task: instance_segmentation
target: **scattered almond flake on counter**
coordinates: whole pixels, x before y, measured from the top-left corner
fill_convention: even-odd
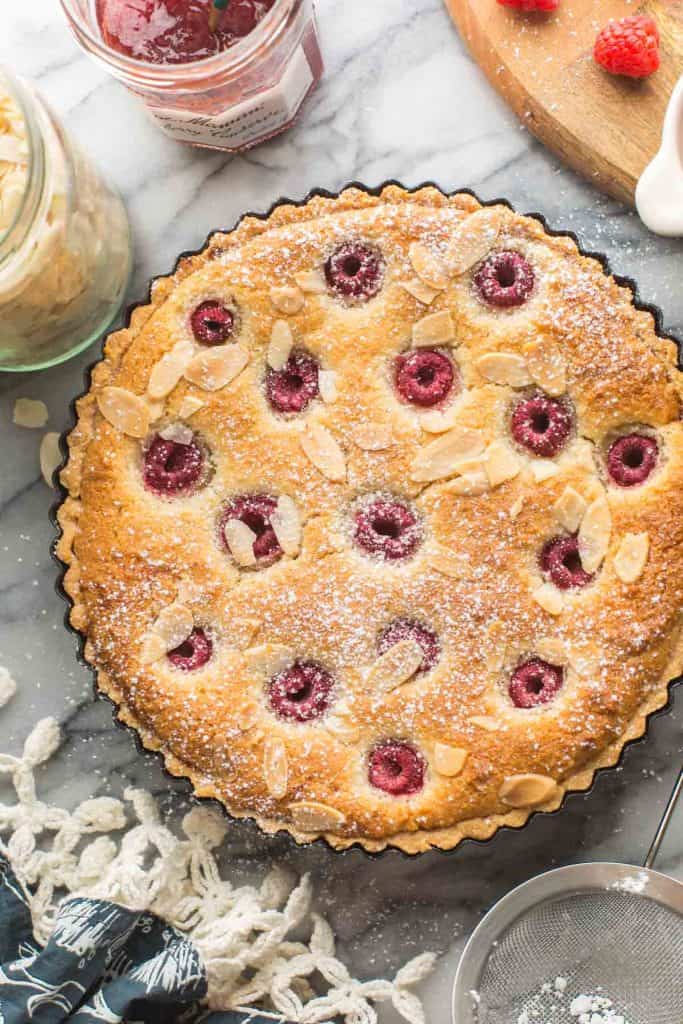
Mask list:
[[[492,487],[496,487],[516,477],[519,473],[523,464],[522,460],[512,448],[503,441],[499,440],[491,443],[486,450],[486,457],[484,463],[484,470]]]
[[[552,583],[541,583],[532,593],[532,597],[543,610],[554,616],[558,616],[562,613],[564,606],[564,602],[562,594]]]
[[[5,667],[0,666],[0,708],[4,707],[12,698],[15,694],[17,689],[16,683],[8,671]]]
[[[489,208],[485,207],[467,216],[458,227],[450,243],[446,257],[446,262],[449,272],[455,276],[461,276],[486,257],[495,244],[502,226],[503,212],[500,208]]]
[[[19,398],[15,400],[13,411],[13,420],[14,424],[20,427],[31,429],[35,429],[44,427],[48,421],[49,415],[47,407],[43,401],[38,399]]]
[[[549,339],[532,341],[524,347],[524,354],[528,370],[533,382],[541,388],[546,393],[557,398],[566,392],[566,364],[562,353],[558,345]]]
[[[502,802],[514,808],[528,807],[545,803],[558,794],[558,786],[554,779],[544,775],[528,773],[507,777],[499,789],[499,796]]]
[[[248,668],[255,673],[264,675],[268,678],[275,676],[293,663],[296,658],[292,649],[281,644],[267,643],[248,649],[244,655]]]
[[[417,482],[429,482],[449,476],[456,472],[457,463],[478,456],[484,449],[484,439],[479,431],[465,427],[455,427],[420,449],[414,459],[411,471],[411,479]]]
[[[385,424],[367,423],[356,425],[352,432],[352,437],[355,444],[362,450],[371,452],[384,450],[389,448],[396,443],[390,426]]]
[[[187,395],[182,398],[177,410],[178,416],[182,419],[189,419],[197,412],[207,404],[195,395]]]
[[[39,455],[41,473],[45,482],[51,487],[53,486],[53,475],[62,462],[62,455],[59,446],[59,434],[55,432],[47,432],[43,437],[41,441]]]
[[[468,755],[468,751],[464,749],[455,747],[439,742],[434,745],[433,766],[436,772],[441,775],[448,777],[455,777],[461,773],[465,765]]]
[[[418,278],[410,281],[401,282],[401,287],[406,291],[414,298],[423,305],[429,306],[441,290],[432,288],[427,284]]]
[[[409,252],[409,258],[415,272],[420,279],[431,288],[442,292],[448,285],[448,274],[443,262],[421,243],[415,242],[410,245]]]
[[[184,371],[184,378],[206,391],[216,391],[222,389],[239,375],[249,362],[249,352],[238,343],[234,343],[207,349],[195,355]]]
[[[174,390],[192,360],[195,350],[193,344],[187,340],[181,340],[174,345],[171,350],[161,357],[153,367],[150,376],[147,389],[148,396],[154,400],[165,398]]]
[[[270,298],[273,305],[278,311],[288,315],[294,315],[302,310],[305,302],[305,296],[303,292],[299,287],[287,286],[281,287],[273,287],[270,291]]]
[[[420,347],[445,344],[453,340],[455,336],[455,331],[453,321],[449,311],[443,310],[424,317],[413,324],[412,333],[412,342],[414,347]]]
[[[318,374],[318,381],[320,396],[325,404],[333,404],[337,397],[337,381],[338,377],[336,371],[326,370],[320,370]]]
[[[530,471],[536,483],[541,483],[559,473],[559,468],[556,463],[549,459],[539,458],[533,458],[529,465]]]
[[[278,499],[276,507],[270,517],[271,526],[281,547],[285,554],[291,557],[296,557],[299,553],[301,543],[302,527],[300,514],[297,505],[290,496],[282,494]]]
[[[311,269],[313,270],[303,271],[294,274],[294,279],[299,287],[304,293],[319,294],[325,293],[327,289],[327,285],[323,274],[320,270]]]
[[[475,367],[484,378],[496,384],[516,388],[528,386],[532,381],[524,359],[517,354],[502,352],[486,353],[475,360]]]
[[[257,539],[256,533],[250,529],[246,523],[236,518],[227,519],[223,527],[225,540],[235,561],[242,567],[249,567],[255,565],[257,560],[253,550],[253,546]]]
[[[303,801],[290,804],[289,809],[293,825],[298,829],[304,832],[312,832],[332,830],[336,829],[344,823],[345,817],[343,813],[336,809],[322,803]]]
[[[290,327],[286,320],[278,320],[273,323],[270,340],[266,357],[268,365],[275,370],[280,370],[288,362],[293,346],[293,335]]]
[[[367,676],[367,683],[377,691],[382,692],[391,692],[414,676],[420,666],[424,657],[424,653],[418,642],[411,638],[406,638],[393,645],[372,664]]]
[[[101,414],[107,422],[127,436],[140,439],[145,438],[149,430],[150,418],[150,410],[146,402],[139,396],[123,388],[115,386],[106,386],[97,392],[96,398],[98,407]]]
[[[343,451],[331,432],[325,427],[317,423],[310,423],[307,430],[301,435],[300,442],[302,449],[311,462],[325,477],[334,482],[343,482],[346,478],[346,461]]]
[[[568,485],[553,506],[555,517],[560,525],[570,533],[574,533],[578,530],[588,505],[584,498],[572,487]]]
[[[602,495],[593,501],[588,507],[582,520],[578,535],[579,550],[582,564],[585,571],[591,573],[597,571],[604,559],[609,547],[611,532],[611,513],[606,496]]]
[[[275,737],[268,737],[264,744],[263,767],[265,784],[271,796],[277,799],[281,799],[286,795],[288,786],[288,763],[287,754],[284,742],[280,739]]]
[[[635,582],[643,573],[648,558],[650,542],[648,532],[638,534],[628,533],[624,535],[614,559],[615,571],[621,581],[628,584]]]

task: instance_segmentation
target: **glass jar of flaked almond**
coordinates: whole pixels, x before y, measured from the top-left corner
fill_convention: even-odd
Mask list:
[[[120,198],[105,184],[88,161],[70,141],[48,107],[32,87],[0,67],[0,355],[0,369],[15,371],[48,367],[78,353],[108,329],[118,315],[126,289],[131,265],[130,235],[126,214]]]

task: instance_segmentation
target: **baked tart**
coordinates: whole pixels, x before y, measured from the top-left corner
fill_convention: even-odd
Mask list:
[[[644,733],[648,714],[667,703],[667,684],[681,668],[681,592],[683,588],[683,460],[682,387],[674,341],[659,336],[651,313],[634,306],[633,295],[566,236],[549,234],[539,220],[428,186],[413,193],[391,184],[376,195],[351,187],[337,197],[315,196],[300,206],[279,204],[266,220],[247,216],[233,232],[213,234],[203,252],[181,258],[172,276],[155,281],[148,304],[134,309],[127,328],[109,336],[69,437],[57,555],[68,566],[63,583],[99,685],[147,748],[162,752],[169,773],[189,778],[197,796],[218,799],[234,817],[253,817],[265,831],[287,830],[300,842],[323,836],[332,847],[399,848],[407,852],[453,848],[465,837],[488,838],[501,826],[522,826],[532,812],[557,809],[566,791],[587,789],[597,768],[616,764],[625,743]]]

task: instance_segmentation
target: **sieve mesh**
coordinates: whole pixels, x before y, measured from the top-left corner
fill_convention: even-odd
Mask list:
[[[630,1024],[683,1024],[683,971],[680,964],[683,951],[683,915],[648,896],[604,888],[585,892],[576,892],[541,901],[520,914],[493,943],[480,973],[478,988],[479,998],[477,1018],[480,1024],[514,1024],[525,1010],[531,1024],[561,1024],[572,1019],[568,1011],[571,1000],[579,994],[600,994],[611,998],[616,1012],[621,1013]],[[551,988],[557,976],[567,978],[567,987],[562,999]],[[549,982],[551,991],[542,992],[542,987]]]

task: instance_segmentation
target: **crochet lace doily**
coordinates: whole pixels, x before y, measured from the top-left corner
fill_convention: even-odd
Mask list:
[[[183,817],[179,835],[164,823],[154,796],[141,789],[126,789],[123,800],[103,796],[86,800],[70,811],[41,801],[36,792],[35,768],[48,761],[60,745],[60,730],[55,718],[39,720],[26,740],[21,757],[0,753],[0,775],[8,776],[15,793],[15,802],[0,804],[0,850],[28,892],[36,941],[47,942],[61,901],[71,895],[110,900],[132,909],[153,911],[196,943],[205,963],[209,985],[208,1006],[212,1009],[243,1009],[257,1006],[299,1024],[319,1024],[340,1017],[349,1024],[376,1024],[375,1004],[389,1002],[409,1024],[426,1024],[423,1007],[412,989],[432,970],[436,956],[428,951],[410,960],[392,979],[356,980],[335,954],[335,935],[326,920],[311,909],[313,892],[310,880],[275,866],[258,886],[235,885],[222,876],[215,854],[230,825],[219,813],[197,806]],[[12,698],[16,687],[4,668],[0,670],[0,708]],[[324,979],[327,991],[321,995],[311,984],[312,975]],[[291,937],[308,933],[308,942]]]

